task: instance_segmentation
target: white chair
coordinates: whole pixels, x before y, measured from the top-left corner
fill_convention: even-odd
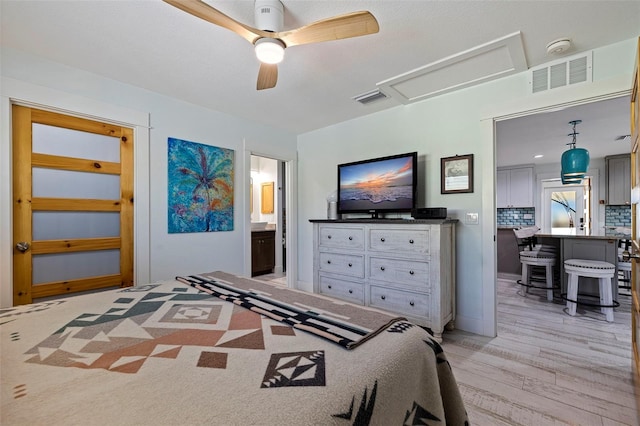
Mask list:
[[[535,235],[540,229],[535,226],[517,229],[513,229],[519,246],[522,250],[518,253],[522,266],[522,276],[518,283],[526,288],[522,295],[526,296],[531,288],[538,288],[547,289],[547,301],[553,301],[554,275],[554,269],[557,251],[554,246],[548,245],[537,244]],[[544,268],[544,277],[533,277],[535,267]],[[531,281],[542,281],[546,283],[545,287],[533,285]]]
[[[532,270],[534,266],[545,267],[545,278],[547,293],[547,301],[553,301],[554,274],[553,269],[556,259],[555,253],[540,251],[530,251],[526,250],[520,252],[520,261],[522,265],[522,277],[519,283],[526,287],[525,295],[528,293],[530,288],[543,288],[531,284],[532,278]]]
[[[580,277],[586,277],[597,278],[599,282],[600,309],[605,316],[608,322],[614,322],[614,314],[613,309],[615,305],[613,300],[612,293],[611,280],[615,274],[615,265],[607,262],[593,260],[575,259],[564,260],[564,265],[565,271],[568,275],[567,304],[567,313],[571,316],[575,316],[578,302],[578,289]]]

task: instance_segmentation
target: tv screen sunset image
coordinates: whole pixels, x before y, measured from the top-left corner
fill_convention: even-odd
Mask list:
[[[411,209],[413,205],[413,161],[411,157],[403,157],[380,161],[376,161],[340,166],[340,210],[360,211],[390,209]]]

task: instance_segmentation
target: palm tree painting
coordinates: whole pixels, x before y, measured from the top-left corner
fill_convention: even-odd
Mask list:
[[[168,138],[168,233],[181,233],[227,231],[233,230],[233,195],[234,151],[173,138]]]

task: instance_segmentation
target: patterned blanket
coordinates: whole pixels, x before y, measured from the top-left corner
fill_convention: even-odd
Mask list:
[[[347,348],[352,349],[381,332],[395,322],[406,319],[383,312],[363,309],[354,310],[351,304],[342,304],[333,299],[326,298],[304,292],[295,292],[281,286],[246,279],[221,272],[207,274],[178,277],[176,279],[205,292],[276,320],[327,339]]]
[[[295,314],[306,311],[310,323],[317,314],[321,330],[335,318],[340,318],[323,339],[301,327],[272,319],[267,314],[226,301],[192,285],[171,281],[62,299],[0,310],[1,399],[0,423],[10,425],[201,425],[371,425],[467,424],[467,418],[452,371],[440,346],[420,327],[368,309],[221,273],[192,276],[229,285],[234,293],[248,284],[250,294],[280,305]],[[357,348],[336,338],[346,324],[359,331],[348,338]],[[360,324],[369,317],[371,324]]]

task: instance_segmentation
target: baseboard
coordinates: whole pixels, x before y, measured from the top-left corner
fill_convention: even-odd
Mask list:
[[[455,329],[483,336],[492,337],[496,336],[490,336],[486,334],[483,325],[483,321],[477,318],[473,318],[462,316],[457,313],[454,323],[454,327]],[[446,336],[446,327],[444,333]]]
[[[500,279],[510,280],[515,281],[519,279],[521,279],[521,275],[517,274],[502,272],[498,272],[497,274],[497,278]]]

